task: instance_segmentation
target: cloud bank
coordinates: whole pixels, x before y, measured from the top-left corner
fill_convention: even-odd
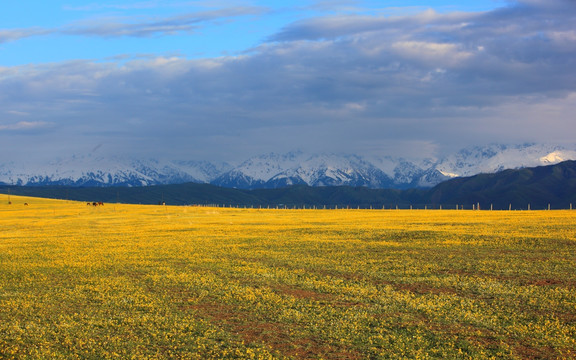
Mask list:
[[[185,159],[232,160],[263,152],[299,149],[310,151],[349,152],[370,155],[430,156],[430,148],[442,152],[472,144],[530,141],[563,143],[574,142],[576,101],[576,2],[560,0],[545,1],[525,0],[488,12],[443,14],[429,10],[414,15],[396,16],[339,15],[310,18],[289,24],[256,47],[238,56],[201,59],[159,57],[120,62],[75,61],[63,63],[0,68],[0,141],[29,157],[40,147],[52,148],[56,151],[81,151],[105,142],[101,150]],[[110,23],[100,26],[81,24],[63,31],[72,34],[90,36],[147,36],[192,30],[201,21],[258,13],[261,9],[237,8],[130,24]],[[16,40],[26,36],[26,31],[0,32],[0,39]]]

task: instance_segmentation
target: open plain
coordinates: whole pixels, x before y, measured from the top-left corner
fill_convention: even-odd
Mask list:
[[[0,195],[0,359],[205,359],[209,358],[298,359],[549,359],[576,358],[576,211],[338,210],[278,210],[107,204],[96,206],[84,203]]]

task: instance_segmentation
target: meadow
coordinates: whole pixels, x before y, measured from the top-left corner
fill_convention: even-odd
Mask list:
[[[273,210],[109,204],[95,207],[85,203],[21,197],[0,195],[0,359],[511,359],[576,359],[576,211],[366,210]]]

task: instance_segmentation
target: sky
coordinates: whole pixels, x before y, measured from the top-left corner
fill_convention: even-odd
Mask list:
[[[200,1],[171,0],[99,1],[1,1],[0,7],[0,162],[32,160],[44,161],[71,156],[92,154],[179,160],[240,161],[252,156],[272,152],[281,153],[296,150],[314,153],[342,153],[369,156],[438,157],[465,147],[495,143],[512,144],[535,142],[566,146],[576,144],[576,0],[377,1],[373,0],[295,1],[232,0]]]

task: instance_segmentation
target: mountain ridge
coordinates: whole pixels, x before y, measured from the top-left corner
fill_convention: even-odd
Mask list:
[[[351,154],[308,154],[298,151],[281,154],[271,153],[253,157],[236,165],[203,161],[177,161],[150,159],[146,160],[92,155],[77,156],[41,164],[27,164],[11,162],[0,164],[0,183],[10,185],[42,186],[51,185],[74,186],[146,186],[194,182],[239,189],[280,188],[293,185],[328,186],[362,186],[372,188],[429,188],[451,178],[474,175],[480,173],[492,173],[503,170],[550,164],[576,159],[576,144],[573,149],[540,144],[504,145],[493,144],[488,146],[467,148],[439,159],[427,158],[412,160],[399,157],[363,157]]]
[[[141,204],[193,205],[279,207],[328,207],[397,208],[457,208],[473,208],[501,210],[514,209],[566,209],[576,205],[576,161],[571,160],[552,165],[514,170],[506,170],[493,174],[482,174],[449,180],[429,189],[373,189],[366,187],[334,186],[313,187],[306,185],[297,185],[284,188],[247,190],[218,187],[214,185],[194,183],[137,187],[74,187],[52,186],[38,187],[0,186],[0,193],[86,201],[103,201],[109,203],[119,202]]]
[[[429,190],[428,201],[432,203],[475,203],[485,207],[494,207],[502,209],[518,206],[522,208],[534,207],[545,208],[552,204],[557,208],[567,208],[571,205],[576,205],[576,161],[570,160],[553,165],[519,169],[509,169],[491,174],[479,174],[474,176],[454,179],[444,182]]]

